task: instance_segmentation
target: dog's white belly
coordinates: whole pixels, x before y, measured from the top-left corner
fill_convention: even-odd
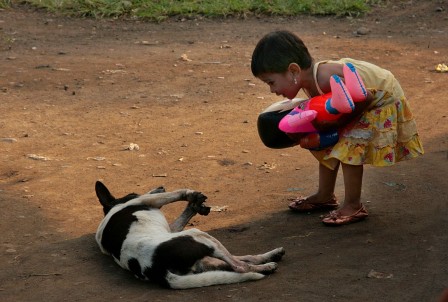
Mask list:
[[[134,213],[138,220],[132,224],[129,233],[139,234],[149,236],[157,236],[158,234],[162,234],[171,233],[170,228],[168,223],[164,215],[160,210],[156,209],[152,209],[149,211],[139,211]]]
[[[158,246],[162,243],[169,240],[174,237],[179,236],[178,234],[164,234],[159,234],[161,235],[152,234],[149,236],[139,236],[136,234],[130,234],[126,239],[123,244],[121,251],[120,264],[126,268],[128,268],[128,263],[130,259],[137,259],[142,269],[148,267],[152,267],[152,261],[154,253]]]
[[[128,268],[128,261],[133,258],[138,260],[141,267],[150,267],[152,264],[152,257],[156,248],[162,243],[169,240],[174,237],[178,236],[178,233],[171,233],[169,225],[165,217],[161,211],[156,209],[149,211],[140,211],[133,214],[139,219],[131,225],[129,232],[122,246],[120,259],[119,261],[121,266]]]

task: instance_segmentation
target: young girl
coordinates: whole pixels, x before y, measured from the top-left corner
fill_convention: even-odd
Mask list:
[[[339,119],[331,122],[312,122],[316,129],[323,132],[338,128],[339,140],[335,145],[319,151],[310,150],[319,162],[319,185],[317,193],[305,198],[296,198],[288,205],[292,211],[305,212],[321,210],[333,210],[323,218],[322,222],[328,225],[342,225],[360,221],[368,216],[367,210],[361,202],[361,192],[364,163],[376,166],[390,166],[400,161],[414,158],[423,154],[423,148],[418,135],[416,125],[401,86],[392,73],[373,64],[348,58],[332,61],[315,62],[302,40],[290,31],[278,31],[267,34],[259,41],[252,55],[251,67],[253,75],[269,85],[271,92],[293,101],[275,103],[258,117],[258,130],[263,143],[270,148],[284,148],[298,145],[307,148],[307,136],[287,134],[278,130],[278,122],[297,105],[303,106],[303,100],[294,99],[301,88],[309,98],[330,92],[330,79],[333,74],[343,78],[343,65],[350,62],[356,69],[368,91],[365,101],[356,103],[353,113],[345,114]],[[337,174],[340,166],[342,166],[345,190],[345,199],[340,208],[334,193]]]

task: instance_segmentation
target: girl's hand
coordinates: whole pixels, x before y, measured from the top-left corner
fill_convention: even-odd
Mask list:
[[[338,142],[339,138],[339,134],[335,131],[330,131],[332,132],[311,133],[307,134],[307,135],[300,139],[300,146],[303,148],[311,150],[322,150],[334,145]]]
[[[300,139],[300,146],[305,149],[316,149],[320,147],[320,137],[318,133],[311,133],[307,135]]]
[[[296,142],[296,144],[299,144],[301,139],[306,136],[307,133],[286,133],[287,136],[292,140]]]

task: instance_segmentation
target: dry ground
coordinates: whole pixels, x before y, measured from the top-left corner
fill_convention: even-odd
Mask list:
[[[159,24],[118,20],[91,20],[60,17],[22,7],[0,11],[0,228],[0,301],[375,301],[434,301],[448,284],[447,185],[448,158],[447,93],[448,73],[436,73],[433,68],[440,63],[448,63],[448,6],[446,1],[394,1],[364,17],[355,19],[327,17],[261,18],[210,20],[172,20]],[[317,186],[317,163],[305,149],[270,150],[262,145],[255,130],[258,112],[278,99],[250,74],[250,58],[254,45],[265,33],[277,29],[289,29],[301,35],[317,60],[348,56],[373,62],[391,70],[400,81],[413,107],[426,153],[423,157],[388,168],[366,167],[363,196],[371,216],[364,222],[340,228],[329,228],[320,223],[319,214],[295,215],[287,210],[287,198],[313,193]],[[276,274],[257,282],[182,291],[167,290],[135,279],[101,254],[94,240],[94,233],[103,213],[94,193],[94,184],[100,178],[117,196],[133,191],[140,193],[160,185],[175,189],[187,187],[202,191],[209,197],[208,204],[225,210],[194,219],[193,224],[217,237],[235,254],[258,253],[283,245],[287,253]],[[172,205],[165,211],[171,219],[178,214],[181,205]],[[338,178],[337,193],[343,199],[343,182]],[[379,273],[375,279],[366,277],[372,270]],[[125,150],[132,144],[138,144],[139,150]],[[365,35],[353,34],[363,26]]]

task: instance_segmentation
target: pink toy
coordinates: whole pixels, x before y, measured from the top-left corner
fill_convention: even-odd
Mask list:
[[[344,113],[352,113],[355,107],[353,102],[360,102],[365,100],[367,96],[367,92],[361,78],[352,63],[346,63],[343,68],[345,84],[338,75],[333,75],[330,79],[331,92],[326,94],[314,97],[303,103],[299,106],[295,108],[280,121],[279,125],[279,129],[286,133],[304,133],[317,131],[311,122],[315,119],[317,122],[324,121],[332,121],[336,120]]]

